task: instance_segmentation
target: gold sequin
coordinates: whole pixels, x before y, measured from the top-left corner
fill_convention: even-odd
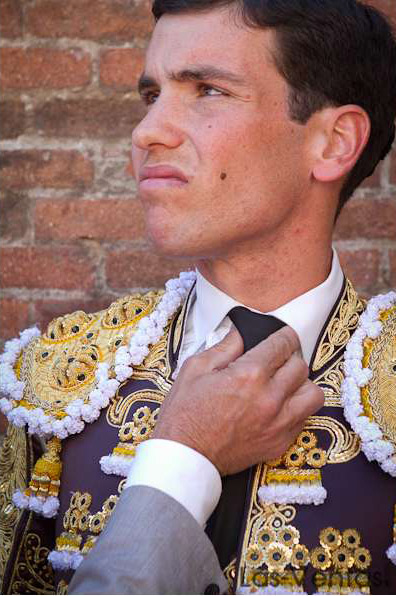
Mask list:
[[[306,457],[307,464],[315,468],[322,468],[327,462],[327,456],[326,452],[322,449],[318,448],[312,448],[308,453]]]
[[[345,571],[349,569],[353,566],[354,562],[354,558],[349,549],[343,546],[341,546],[332,552],[332,561],[334,566],[337,571]]]
[[[77,491],[73,493],[73,494],[70,501],[70,508],[74,508],[78,506],[78,501],[81,496],[81,492]]]
[[[80,509],[88,509],[90,506],[92,502],[92,496],[87,492],[85,492],[79,496],[77,500],[77,504],[76,506]]]
[[[104,512],[110,515],[114,509],[118,501],[119,497],[115,495],[112,495],[106,499],[104,503],[102,508]]]
[[[308,548],[304,545],[300,544],[296,544],[293,548],[291,562],[292,566],[297,569],[304,567],[309,563],[310,559],[309,552]]]
[[[329,550],[323,547],[316,547],[311,551],[310,556],[311,563],[314,568],[319,570],[324,571],[330,567],[332,563],[331,555]]]
[[[342,542],[342,537],[340,531],[336,529],[331,527],[327,527],[320,532],[319,539],[320,543],[322,547],[327,548],[331,550],[334,550],[340,546]]]
[[[278,542],[275,542],[269,546],[266,550],[266,554],[265,561],[270,572],[275,572],[282,573],[291,560],[291,550],[284,545]]]
[[[88,512],[84,513],[83,512],[79,520],[78,527],[79,531],[83,532],[87,531],[89,527],[89,523],[90,517]]]
[[[288,525],[278,532],[278,540],[283,544],[288,547],[292,547],[299,543],[300,537],[300,533],[294,526]]]
[[[317,444],[317,438],[315,434],[309,431],[304,431],[298,436],[297,440],[297,444],[301,447],[306,450],[309,450],[315,448]]]
[[[359,547],[360,546],[361,538],[359,532],[355,529],[346,529],[342,534],[342,541],[343,545],[350,549]]]
[[[99,534],[103,529],[105,525],[106,521],[106,516],[103,512],[99,512],[91,516],[89,524],[89,529],[91,533],[95,534]]]
[[[258,535],[258,542],[261,546],[265,547],[276,540],[276,534],[273,530],[266,528],[265,527]]]
[[[125,442],[130,441],[133,437],[134,434],[135,424],[133,421],[129,421],[122,425],[119,431],[118,435],[120,440]]]
[[[361,570],[365,570],[371,565],[372,559],[371,555],[368,549],[362,547],[358,547],[354,552],[354,564],[357,569]]]
[[[136,424],[143,424],[148,422],[150,418],[151,414],[151,411],[149,407],[145,406],[137,409],[133,416],[133,419]]]
[[[263,560],[263,554],[262,550],[257,546],[259,545],[252,545],[248,550],[246,554],[246,562],[248,566],[253,567],[259,567],[261,564]]]
[[[286,467],[291,468],[295,468],[300,467],[305,464],[306,457],[304,450],[293,445],[292,447],[288,449],[284,455],[283,459]]]

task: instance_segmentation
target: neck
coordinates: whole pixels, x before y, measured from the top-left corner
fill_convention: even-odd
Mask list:
[[[219,258],[202,259],[197,262],[197,267],[201,274],[212,284],[239,302],[251,308],[264,312],[269,312],[274,310],[323,283],[330,273],[332,262],[331,236],[326,242],[312,239],[308,242],[289,241],[286,245],[279,244],[268,247],[250,247],[250,249],[237,251]]]

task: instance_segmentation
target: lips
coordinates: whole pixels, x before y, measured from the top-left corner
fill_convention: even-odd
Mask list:
[[[188,179],[186,175],[179,169],[172,166],[162,165],[158,166],[146,166],[141,169],[139,176],[139,181],[142,182],[146,180],[153,180],[157,179],[178,181],[182,183],[188,183]]]

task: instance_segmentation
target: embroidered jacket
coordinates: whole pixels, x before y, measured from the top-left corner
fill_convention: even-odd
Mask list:
[[[318,341],[310,367],[310,378],[325,390],[325,407],[316,415],[311,417],[297,440],[278,461],[264,463],[251,470],[237,486],[247,492],[243,519],[233,518],[232,507],[214,520],[216,540],[227,539],[227,526],[237,524],[239,534],[238,549],[224,564],[231,592],[394,593],[396,585],[396,568],[385,554],[393,541],[393,511],[396,495],[394,479],[362,452],[362,441],[345,419],[341,399],[345,350],[358,325],[365,306],[347,281]],[[10,423],[0,457],[0,571],[2,593],[63,593],[74,570],[94,544],[117,502],[130,460],[137,445],[150,436],[160,407],[172,385],[172,375],[176,367],[186,318],[186,302],[169,320],[160,339],[153,345],[141,365],[133,367],[133,376],[124,380],[96,419],[90,408],[85,410],[85,428],[75,428],[64,440],[54,439],[47,442],[47,453],[41,458],[43,444]],[[69,404],[85,405],[97,381],[100,364],[109,364],[109,379],[115,376],[115,355],[118,349],[129,342],[141,320],[156,308],[164,293],[150,293],[122,299],[112,304],[108,310],[90,315],[79,312],[52,321],[45,335],[31,340],[12,365],[16,375],[24,384],[23,394],[14,406],[30,412],[45,405],[64,424]],[[396,429],[396,306],[386,310],[386,329],[365,351],[366,364],[374,369],[374,377],[362,391],[365,413],[377,422],[386,417],[382,440],[393,442]],[[51,499],[57,500],[59,492],[59,509],[56,514]],[[37,509],[39,513],[17,507],[15,503]],[[39,503],[44,494],[48,507]],[[55,573],[47,558],[49,554]]]

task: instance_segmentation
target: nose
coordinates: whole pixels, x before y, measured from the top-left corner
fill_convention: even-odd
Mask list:
[[[182,144],[184,137],[181,127],[181,114],[175,101],[166,100],[158,97],[155,103],[151,106],[146,115],[135,128],[132,134],[132,141],[133,145],[142,150],[148,150],[156,146],[161,146],[171,148],[175,148]]]

